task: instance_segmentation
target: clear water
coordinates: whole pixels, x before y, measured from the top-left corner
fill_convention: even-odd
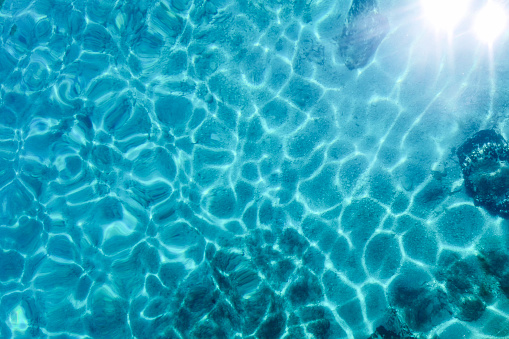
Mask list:
[[[225,0],[125,1],[3,0],[0,13],[0,338],[367,338],[376,332],[428,338],[509,338],[509,267],[507,222],[475,206],[465,191],[455,149],[478,130],[496,127],[507,139],[509,128],[507,121],[507,36],[501,36],[491,48],[477,41],[465,20],[453,34],[442,34],[426,24],[417,1],[380,1],[378,12],[387,19],[389,31],[367,57],[365,65],[349,70],[339,50],[350,1],[271,1]],[[354,49],[363,43],[351,38],[347,47]],[[368,23],[364,33],[374,32]]]

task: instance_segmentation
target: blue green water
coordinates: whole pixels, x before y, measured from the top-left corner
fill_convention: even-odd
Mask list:
[[[365,1],[199,0],[127,1],[3,0],[0,9],[0,338],[390,338],[509,338],[509,266],[507,221],[476,205],[465,189],[456,149],[478,130],[494,128],[509,137],[507,114],[507,32],[490,47],[477,42],[466,18],[454,33],[440,34],[423,19],[418,1]]]

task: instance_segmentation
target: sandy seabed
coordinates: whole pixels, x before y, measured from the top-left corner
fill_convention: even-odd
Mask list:
[[[456,149],[478,130],[496,128],[505,138],[509,137],[507,80],[508,35],[503,35],[490,47],[478,42],[467,18],[451,34],[436,31],[422,16],[418,1],[383,1],[375,11],[386,18],[390,28],[365,65],[349,70],[338,51],[351,3],[346,1],[116,1],[0,0],[0,338],[367,338],[383,329],[406,337],[441,338],[509,338],[509,263],[507,222],[476,206],[465,191]]]

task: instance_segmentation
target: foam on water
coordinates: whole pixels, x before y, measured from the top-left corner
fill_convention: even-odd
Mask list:
[[[100,1],[0,0],[0,338],[367,338],[392,337],[457,338],[503,338],[509,336],[509,283],[507,221],[489,214],[467,194],[455,150],[478,130],[496,128],[507,140],[507,34],[500,36],[490,49],[479,43],[465,21],[453,35],[441,36],[426,24],[417,1],[234,1],[226,0]]]

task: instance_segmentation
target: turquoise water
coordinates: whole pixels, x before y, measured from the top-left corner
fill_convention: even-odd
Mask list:
[[[444,34],[428,24],[417,1],[267,1],[229,0],[121,1],[3,0],[0,13],[0,338],[369,338],[509,338],[509,262],[507,221],[485,210],[466,189],[456,150],[477,131],[495,128],[506,140],[509,135],[507,115],[507,32],[490,47],[479,42],[470,28],[471,19],[465,18],[455,31]],[[487,189],[506,187],[502,171],[474,178],[477,183],[497,178]]]

